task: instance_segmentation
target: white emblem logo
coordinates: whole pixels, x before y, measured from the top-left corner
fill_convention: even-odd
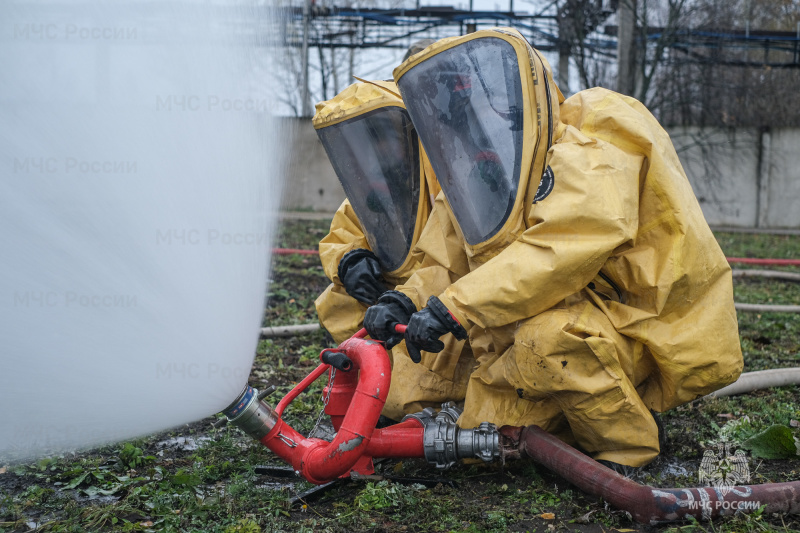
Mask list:
[[[715,487],[724,497],[735,486],[748,483],[750,479],[750,474],[747,459],[743,450],[739,449],[731,454],[732,442],[721,442],[716,445],[717,451],[706,449],[698,471],[699,482]]]

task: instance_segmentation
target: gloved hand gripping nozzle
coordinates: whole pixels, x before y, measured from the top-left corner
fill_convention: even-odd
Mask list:
[[[399,291],[389,290],[382,294],[375,305],[366,310],[364,321],[364,327],[373,339],[384,341],[387,350],[392,348],[403,340],[403,334],[397,332],[395,328],[398,324],[407,324],[412,315],[416,312],[416,307],[409,297]]]
[[[439,338],[447,333],[451,333],[459,340],[465,340],[468,336],[466,330],[455,318],[441,301],[435,296],[430,296],[426,308],[412,315],[408,322],[408,327],[405,334],[406,344],[410,358],[416,363],[421,362],[421,351],[439,352],[444,348],[444,344]]]

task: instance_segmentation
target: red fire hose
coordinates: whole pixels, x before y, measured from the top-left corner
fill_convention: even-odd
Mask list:
[[[593,460],[536,426],[524,428],[505,427],[500,431],[524,453],[586,492],[603,498],[615,507],[628,511],[636,521],[645,524],[653,524],[684,519],[689,516],[699,519],[710,519],[716,517],[756,511],[765,506],[765,513],[800,513],[800,482],[794,482],[724,487],[672,488],[657,488],[638,484]]]
[[[788,266],[800,266],[800,259],[772,259],[750,258],[726,258],[729,263],[754,264],[759,265]]]
[[[782,266],[800,266],[800,259],[786,259],[742,258],[728,257],[727,261],[731,263]],[[319,250],[306,249],[272,248],[272,255],[290,255],[294,254],[305,255],[317,255]]]

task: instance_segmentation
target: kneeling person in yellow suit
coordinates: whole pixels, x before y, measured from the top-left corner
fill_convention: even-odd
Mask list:
[[[319,243],[321,264],[332,283],[315,302],[320,322],[338,344],[360,329],[366,306],[373,304],[388,289],[407,280],[419,264],[419,258],[411,252],[430,214],[433,198],[440,190],[402,101],[393,82],[363,82],[352,85],[330,100],[318,104],[313,124],[348,198],[333,216],[330,233]],[[405,355],[394,358],[392,384],[383,414],[398,421],[402,416],[453,398],[464,399],[466,382],[474,360],[461,340],[451,339],[442,358],[430,358],[434,371],[412,363]],[[402,335],[387,338],[387,349],[402,341]],[[404,345],[393,349],[403,351]]]
[[[650,411],[664,411],[729,384],[740,375],[742,364],[730,269],[703,216],[668,136],[642,103],[601,88],[582,91],[565,101],[555,84],[545,59],[514,29],[497,28],[437,42],[399,66],[393,75],[447,200],[438,203],[417,247],[425,259],[412,277],[366,311],[365,326],[373,337],[383,338],[392,326],[390,308],[415,307],[404,338],[413,358],[442,349],[439,337],[448,333],[468,339],[479,365],[471,376],[459,425],[473,428],[481,422],[519,426],[535,424],[590,453],[595,459],[633,467],[647,464],[659,454],[658,428]],[[466,261],[470,272],[461,277],[448,266]]]

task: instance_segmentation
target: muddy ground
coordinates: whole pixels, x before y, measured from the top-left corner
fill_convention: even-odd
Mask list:
[[[441,473],[420,460],[380,460],[375,478],[340,481],[318,492],[307,493],[313,486],[295,477],[267,450],[233,427],[212,428],[215,416],[167,432],[99,449],[69,453],[26,464],[0,464],[0,532],[47,531],[215,531],[224,532],[293,531],[417,532],[438,531],[800,531],[799,517],[764,513],[700,522],[642,526],[632,521],[626,512],[611,508],[599,498],[587,495],[529,459],[500,464],[462,464]],[[800,416],[800,394],[796,387],[784,387],[725,399],[699,400],[663,414],[667,445],[658,460],[635,474],[636,481],[658,487],[698,486],[698,469],[704,450],[725,437],[740,444],[772,425],[784,426],[795,437]],[[317,256],[275,256],[264,326],[315,322],[314,300],[327,284]],[[260,341],[249,383],[258,388],[276,384],[278,391],[267,400],[274,404],[317,365],[320,350],[331,345],[322,331],[301,337],[266,339]],[[796,315],[739,314],[740,329],[747,370],[798,366],[800,321]],[[717,234],[728,256],[800,257],[800,237]],[[735,286],[737,302],[800,304],[798,284],[758,280],[737,280]],[[747,451],[750,483],[800,481],[800,458],[762,459]],[[322,383],[318,381],[289,407],[284,419],[305,435],[314,429],[321,406]],[[285,221],[277,246],[310,249],[327,231],[328,221]]]

